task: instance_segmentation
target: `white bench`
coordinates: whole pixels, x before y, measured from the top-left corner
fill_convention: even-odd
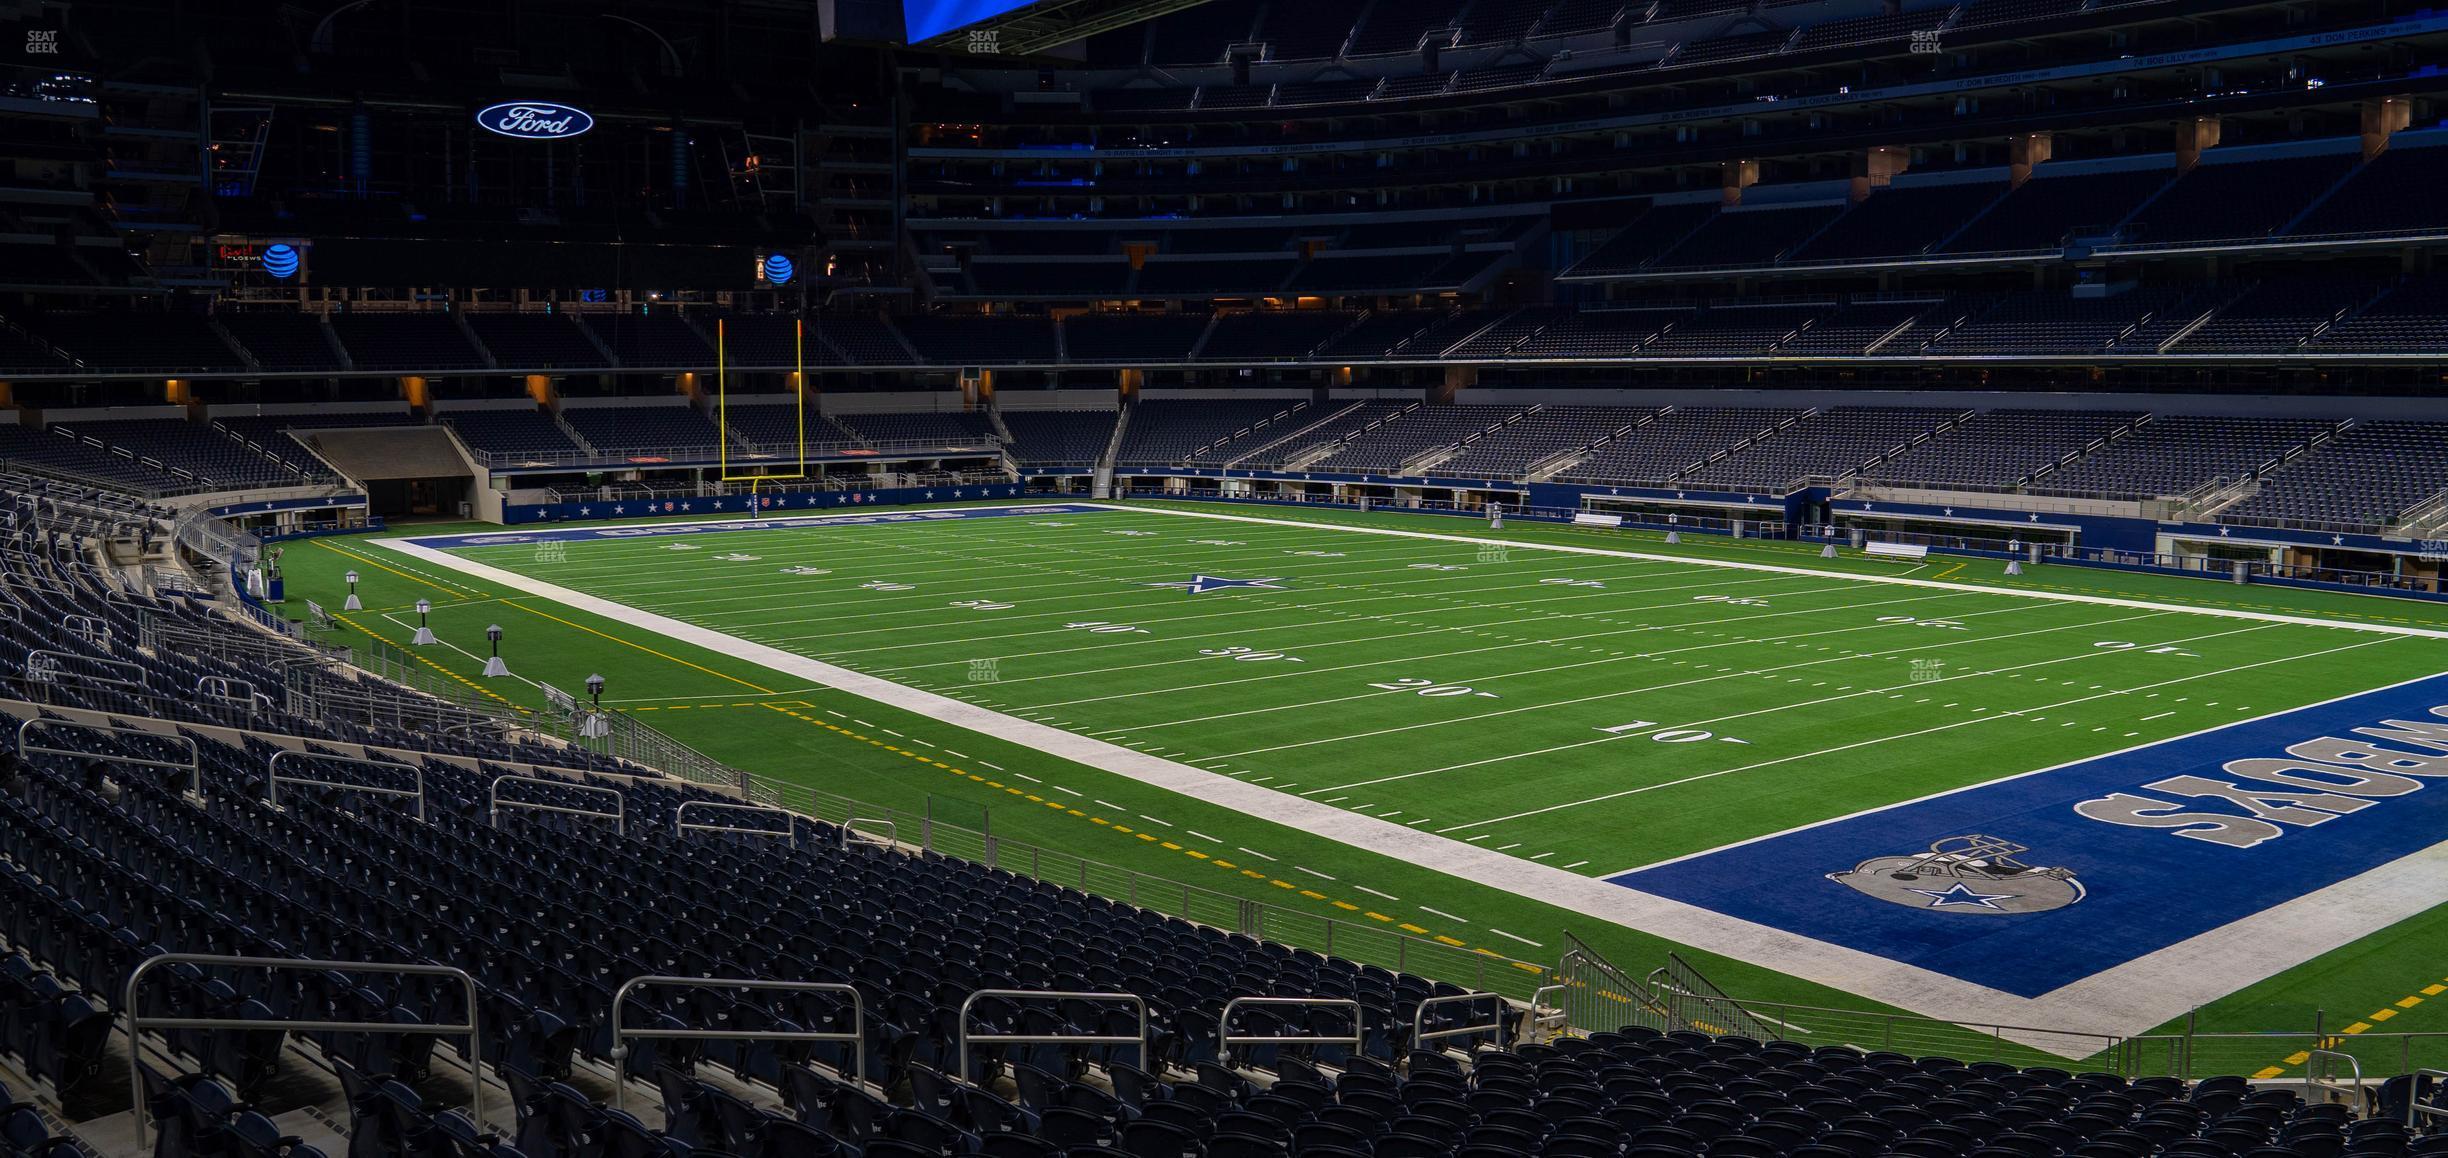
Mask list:
[[[1878,542],[1868,542],[1864,548],[1865,555],[1876,557],[1888,557],[1921,560],[1926,558],[1929,548],[1925,545]]]
[[[1620,515],[1582,511],[1575,514],[1573,520],[1574,525],[1619,528],[1625,519]]]

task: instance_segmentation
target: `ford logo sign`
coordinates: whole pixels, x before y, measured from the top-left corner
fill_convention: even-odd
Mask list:
[[[513,138],[552,140],[571,138],[588,132],[595,124],[590,114],[571,106],[534,101],[519,101],[493,105],[478,111],[476,120],[480,127],[496,134]]]

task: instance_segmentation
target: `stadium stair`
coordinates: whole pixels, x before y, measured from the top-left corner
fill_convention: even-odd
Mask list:
[[[356,368],[354,360],[330,322],[328,314],[316,314],[315,318],[317,331],[330,352],[343,370],[353,372]]]
[[[261,370],[262,366],[259,360],[216,318],[207,317],[204,322],[208,329],[224,344],[236,353],[246,367],[251,370]]]
[[[448,314],[461,336],[478,355],[487,369],[498,369],[500,364],[496,355],[481,339],[470,324],[464,311],[453,309]]]
[[[1218,323],[1226,315],[1221,311],[1210,312],[1207,323],[1184,356],[1185,361],[1197,361],[1209,341],[1216,332]]]
[[[1581,463],[1600,447],[1672,412],[1676,407],[1668,406],[1608,432],[1579,447],[1566,450],[1530,464],[1524,475],[1526,481],[1535,482],[1547,481]]]
[[[1306,435],[1366,406],[1366,401],[1352,401],[1321,414],[1313,416],[1311,420],[1287,432],[1279,432],[1276,437],[1241,449],[1235,456],[1221,464],[1227,468],[1233,468],[1259,455],[1300,440]]]

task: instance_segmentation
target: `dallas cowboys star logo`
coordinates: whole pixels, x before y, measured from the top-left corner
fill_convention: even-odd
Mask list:
[[[1957,881],[1945,890],[1909,889],[1905,891],[1929,897],[1931,901],[1929,908],[1936,909],[1955,907],[1968,907],[1992,910],[2002,910],[1996,901],[2014,899],[2020,894],[1982,894],[1972,890],[1964,882]]]
[[[1199,574],[1190,581],[1148,584],[1152,586],[1186,588],[1190,594],[1202,594],[1214,591],[1237,588],[1248,588],[1270,590],[1285,590],[1279,585],[1284,581],[1280,578],[1231,579]]]

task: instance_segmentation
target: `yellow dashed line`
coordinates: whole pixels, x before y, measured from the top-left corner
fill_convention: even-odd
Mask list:
[[[1100,826],[1226,869],[1239,871],[1245,877],[1264,881],[1277,888],[1297,892],[1305,898],[1322,901],[1342,911],[1357,911],[1376,921],[1397,924],[1399,928],[1416,935],[1429,936],[1442,943],[1486,955],[1501,957],[1506,955],[1484,948],[1475,948],[1462,940],[1438,934],[1415,924],[1397,923],[1394,918],[1378,912],[1362,910],[1357,906],[1254,870],[1242,869],[1233,863],[1171,841],[1164,841],[1156,834],[1138,831],[1055,801],[1049,800],[960,769],[920,753],[892,745],[849,729],[788,708],[778,703],[764,701],[763,706],[846,737],[908,757],[914,761],[944,770],[947,774],[1001,789],[1009,794],[1025,796],[1029,800]],[[1516,966],[1534,972],[1542,971],[1539,966],[1514,961]],[[792,701],[803,707],[814,707],[806,701]],[[700,706],[736,706],[713,704]]]
[[[323,539],[312,540],[314,545],[393,574],[423,586],[457,596],[470,592],[479,597],[484,597],[488,594],[474,588],[451,583],[446,580],[439,581],[423,578],[356,551],[336,546]]]
[[[524,605],[513,600],[503,599],[504,604],[574,629],[606,639],[680,665],[691,668],[764,694],[773,694],[773,690],[655,649]]]
[[[506,698],[413,650],[406,649],[341,613],[334,613],[334,618],[414,658],[419,662],[489,698],[509,706],[522,713],[531,712],[528,708],[514,703]]]

